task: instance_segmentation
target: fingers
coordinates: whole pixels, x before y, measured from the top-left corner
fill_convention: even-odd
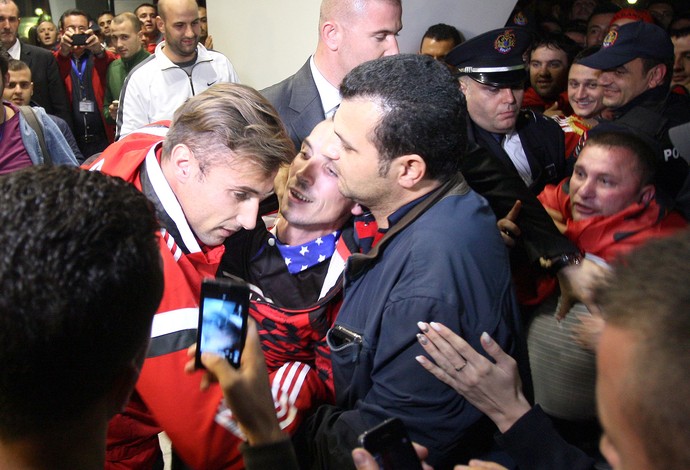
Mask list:
[[[556,309],[555,317],[559,322],[565,318],[577,299],[570,295],[566,292],[563,292],[559,297]]]
[[[412,442],[415,452],[420,461],[421,461],[425,460],[428,456],[429,454],[428,449],[424,446],[415,442]]]
[[[446,357],[451,359],[455,368],[463,367],[464,362],[475,363],[483,357],[478,353],[461,337],[441,323],[433,322],[428,323],[419,322],[418,325],[428,339],[436,346],[439,351],[443,352]],[[460,360],[452,360],[458,357],[460,357]]]
[[[519,227],[513,222],[507,219],[508,218],[504,218],[497,221],[497,225],[501,234],[501,236],[506,246],[511,247],[515,246],[516,240],[521,234]]]
[[[505,217],[507,219],[513,222],[515,222],[516,221],[521,209],[522,205],[521,201],[517,199],[515,203],[509,212]]]
[[[492,339],[488,333],[484,332],[480,336],[480,341],[485,351],[495,360],[498,365],[514,362],[514,359],[503,350],[497,342]]]
[[[379,466],[371,454],[363,448],[355,448],[352,452],[352,456],[355,466],[357,470],[379,470]]]

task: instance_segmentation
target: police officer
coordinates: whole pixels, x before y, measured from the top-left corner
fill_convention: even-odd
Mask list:
[[[516,27],[509,27],[486,32],[456,47],[447,56],[446,61],[457,68],[461,88],[466,98],[470,118],[469,129],[470,139],[500,158],[507,166],[517,173],[536,195],[549,183],[557,183],[567,175],[569,169],[565,158],[564,135],[555,121],[535,112],[521,109],[527,75],[524,57],[532,38],[528,30]]]
[[[604,89],[603,104],[613,110],[614,118],[612,122],[599,125],[592,132],[611,131],[612,126],[630,130],[654,140],[657,144],[659,155],[656,177],[657,189],[679,202],[689,199],[687,194],[681,194],[681,188],[689,173],[688,165],[673,145],[668,134],[670,128],[690,121],[690,98],[669,91],[674,57],[673,43],[667,33],[658,26],[641,22],[622,25],[617,31],[610,31],[604,40],[602,47],[598,52],[580,61],[581,65],[602,71],[598,84]],[[690,218],[690,206],[676,205],[686,218]]]

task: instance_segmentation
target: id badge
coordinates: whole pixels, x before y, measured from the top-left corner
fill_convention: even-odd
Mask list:
[[[93,101],[89,100],[81,100],[79,103],[79,111],[82,112],[91,113],[95,111],[95,105]]]

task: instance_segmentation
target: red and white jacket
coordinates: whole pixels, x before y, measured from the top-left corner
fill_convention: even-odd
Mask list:
[[[131,134],[107,148],[88,168],[120,177],[132,183],[152,200],[157,208],[160,220],[173,226],[160,229],[160,250],[164,268],[165,287],[162,301],[153,320],[150,349],[131,400],[125,411],[110,422],[107,442],[106,469],[149,469],[156,458],[159,446],[157,435],[163,429],[171,439],[175,451],[190,467],[204,469],[244,468],[238,447],[243,441],[236,425],[224,403],[220,387],[215,384],[206,392],[200,392],[201,373],[189,375],[184,372],[184,365],[187,361],[187,349],[196,339],[200,285],[203,278],[215,277],[225,246],[211,247],[202,245],[196,238],[185,218],[181,207],[164,177],[160,167],[161,144],[168,127],[168,122],[160,122]],[[277,414],[282,427],[288,432],[294,431],[299,420],[295,416],[312,406],[312,390],[302,379],[310,372],[310,365],[293,362],[272,370],[271,377]]]

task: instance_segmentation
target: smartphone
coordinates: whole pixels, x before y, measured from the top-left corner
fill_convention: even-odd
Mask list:
[[[199,314],[195,363],[196,368],[204,369],[201,359],[202,352],[210,352],[224,357],[235,368],[239,367],[243,347],[246,340],[249,299],[249,289],[246,283],[233,279],[207,279],[202,282],[199,306]]]
[[[401,420],[397,418],[390,418],[359,436],[359,444],[372,454],[378,464],[380,469],[385,470],[422,470],[421,462],[417,456],[411,441]]]
[[[82,34],[78,33],[77,34],[73,34],[71,38],[72,40],[72,45],[75,46],[81,46],[86,45],[87,41],[89,35],[81,33]]]

